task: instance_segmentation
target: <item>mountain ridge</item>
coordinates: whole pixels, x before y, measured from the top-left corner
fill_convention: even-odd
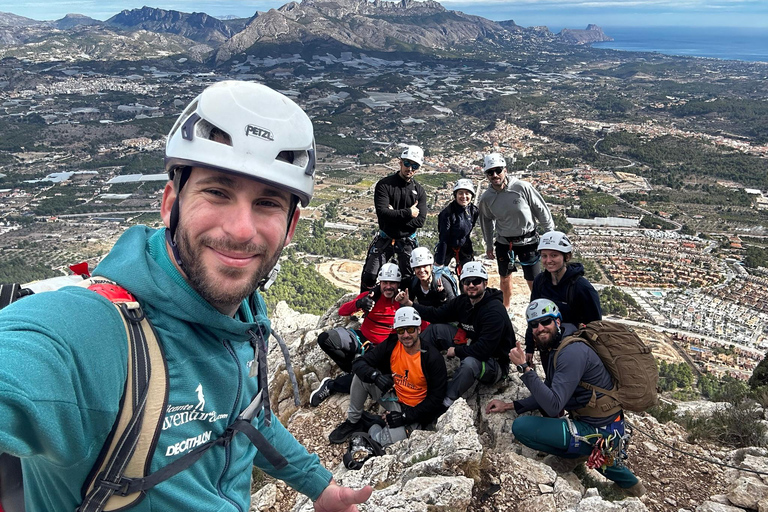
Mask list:
[[[212,64],[219,65],[249,51],[256,45],[297,43],[303,46],[324,43],[338,44],[344,47],[388,52],[406,49],[423,52],[446,51],[475,44],[487,44],[491,46],[507,46],[511,41],[550,42],[558,41],[570,44],[587,44],[597,41],[610,40],[598,26],[590,25],[584,30],[566,29],[555,35],[545,27],[521,27],[511,20],[497,22],[482,17],[448,9],[435,0],[303,0],[289,2],[276,9],[255,12],[252,17],[221,20],[202,12],[189,13],[145,6],[137,9],[125,9],[103,22],[78,14],[70,14],[57,21],[39,21],[8,13],[0,13],[0,46],[22,45],[33,40],[60,37],[62,32],[77,31],[92,31],[93,37],[110,38],[111,31],[134,33],[140,31],[169,36],[178,36],[189,41],[186,45],[196,60],[209,59]],[[209,57],[204,57],[200,44],[209,47]]]

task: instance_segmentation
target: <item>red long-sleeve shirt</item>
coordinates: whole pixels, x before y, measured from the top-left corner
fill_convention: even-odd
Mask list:
[[[361,332],[365,338],[375,344],[381,343],[392,333],[395,311],[401,306],[393,299],[388,299],[382,295],[376,301],[372,310],[365,315],[361,328]],[[360,294],[350,301],[341,305],[338,311],[340,316],[350,316],[360,310],[356,305],[356,301],[370,293],[367,291]]]

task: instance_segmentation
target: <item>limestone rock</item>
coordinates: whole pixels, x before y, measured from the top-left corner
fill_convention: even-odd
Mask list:
[[[768,499],[768,486],[758,479],[753,477],[741,477],[731,484],[727,494],[729,500],[732,504],[742,508],[757,509],[758,502],[762,500]]]
[[[270,483],[263,486],[251,496],[251,503],[250,512],[259,512],[267,510],[275,506],[277,499],[277,487],[274,483]]]
[[[700,505],[696,508],[696,512],[743,512],[743,509],[734,506],[718,503],[711,501],[706,501]]]

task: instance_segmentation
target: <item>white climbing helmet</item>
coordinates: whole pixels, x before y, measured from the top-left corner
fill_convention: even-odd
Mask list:
[[[395,312],[394,323],[393,327],[396,329],[401,327],[416,326],[420,326],[422,322],[420,315],[413,307],[401,307]]]
[[[402,278],[398,265],[391,263],[385,263],[380,269],[378,275],[378,281],[400,282]]]
[[[423,165],[424,154],[422,148],[418,146],[412,145],[406,147],[402,153],[400,158],[409,160],[419,164],[419,166]]]
[[[418,247],[413,250],[410,259],[410,264],[412,268],[414,268],[426,265],[432,265],[434,262],[434,258],[431,252],[428,248],[424,247]]]
[[[565,233],[558,231],[551,231],[544,234],[541,238],[537,248],[537,251],[544,249],[557,251],[565,254],[570,253],[574,250],[569,239]]]
[[[168,134],[166,148],[165,167],[171,179],[176,168],[198,166],[248,176],[296,194],[304,207],[310,202],[314,190],[315,147],[312,123],[307,115],[294,101],[264,85],[242,81],[222,81],[207,88],[188,105]],[[210,135],[214,127],[228,136],[229,141],[211,140]]]
[[[526,322],[529,323],[536,320],[547,317],[550,317],[554,319],[562,319],[561,314],[556,304],[550,300],[546,299],[536,299],[530,303],[526,310]]]
[[[484,172],[490,169],[500,167],[504,169],[507,165],[505,158],[499,153],[492,153],[485,155],[484,160],[483,170]]]
[[[471,277],[480,277],[487,281],[488,279],[488,274],[483,265],[482,262],[476,261],[466,263],[463,267],[460,277],[460,281],[462,281],[466,278]]]
[[[454,197],[459,190],[465,190],[470,192],[474,198],[475,192],[473,183],[471,179],[463,178],[464,179],[459,179],[453,187],[453,191]]]

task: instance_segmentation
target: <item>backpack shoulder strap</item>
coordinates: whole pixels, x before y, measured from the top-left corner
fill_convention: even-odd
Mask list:
[[[128,370],[124,393],[113,429],[82,488],[84,499],[77,512],[96,512],[104,510],[116,510],[135,506],[145,495],[145,491],[126,496],[117,492],[120,488],[119,483],[123,477],[142,478],[148,474],[152,457],[161,431],[163,415],[167,405],[168,379],[165,358],[155,332],[136,299],[122,287],[104,278],[96,277],[84,281],[81,286],[89,288],[110,300],[119,312],[124,324],[128,345]]]

